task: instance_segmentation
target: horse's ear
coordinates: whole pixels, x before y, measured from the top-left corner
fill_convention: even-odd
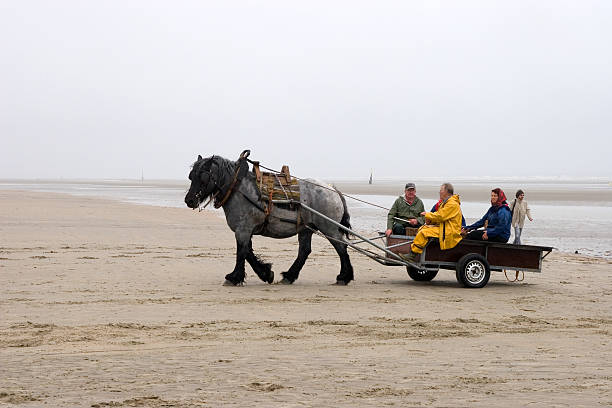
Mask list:
[[[200,155],[198,155],[198,160],[202,160],[202,156]]]

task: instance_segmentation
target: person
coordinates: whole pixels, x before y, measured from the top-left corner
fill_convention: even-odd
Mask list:
[[[443,201],[441,198],[432,208],[430,211],[431,213],[436,212]],[[466,225],[466,222],[464,216],[462,215],[461,225],[463,229]]]
[[[414,183],[406,183],[405,188],[404,195],[397,198],[394,203],[388,214],[387,221],[387,228],[385,233],[387,237],[392,234],[401,235],[406,235],[406,227],[418,228],[425,223],[424,217],[420,215],[424,210],[423,202],[416,195],[416,187]]]
[[[521,238],[522,230],[524,226],[525,218],[526,217],[531,221],[533,221],[528,204],[526,200],[524,200],[525,194],[523,190],[519,189],[514,196],[516,197],[511,203],[510,207],[512,215],[512,226],[514,230],[515,235],[513,244],[520,245],[521,243]]]
[[[485,215],[479,220],[463,229],[461,234],[466,235],[466,239],[481,240],[506,243],[510,236],[510,231],[512,215],[504,193],[500,188],[496,188],[491,191],[491,206]],[[485,226],[485,230],[478,230],[478,228]]]
[[[423,212],[419,214],[425,218],[427,224],[420,228],[411,245],[410,249],[410,253],[407,259],[410,262],[416,262],[430,238],[438,238],[442,250],[450,249],[456,246],[462,240],[461,231],[461,224],[462,216],[459,196],[454,194],[454,187],[449,183],[445,183],[440,186],[439,195],[441,202],[436,212]]]

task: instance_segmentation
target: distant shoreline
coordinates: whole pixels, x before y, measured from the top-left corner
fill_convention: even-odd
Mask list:
[[[501,183],[514,184],[518,183],[527,184],[554,184],[567,185],[594,184],[612,188],[612,178],[601,176],[569,177],[538,176],[530,177],[510,177],[506,176],[498,177],[489,176],[477,177],[470,177],[459,176],[455,177],[420,177],[374,178],[373,185],[402,183],[409,181],[425,184],[435,184],[445,182],[474,184]],[[0,178],[0,184],[7,183],[33,183],[48,184],[53,183],[76,184],[136,184],[159,185],[175,185],[189,183],[187,177],[175,179],[161,179],[105,178],[10,178]],[[368,184],[368,177],[351,178],[337,177],[309,177],[305,175],[298,175],[302,178],[312,178],[321,179],[331,183],[352,184]]]
[[[597,181],[590,179],[582,182],[551,180],[545,181],[540,179],[518,180],[479,180],[475,179],[454,181],[449,179],[455,188],[455,193],[460,195],[463,201],[488,202],[490,189],[501,186],[509,200],[513,199],[517,189],[522,188],[526,193],[526,198],[529,202],[553,204],[557,203],[571,205],[577,203],[586,203],[597,206],[612,206],[612,186],[602,180]],[[0,189],[11,190],[20,190],[19,186],[27,186],[26,190],[37,190],[35,186],[66,185],[129,186],[155,187],[171,189],[184,190],[189,186],[189,180],[114,180],[108,179],[96,180],[76,179],[72,180],[60,179],[21,180],[17,179],[0,179]],[[355,180],[329,179],[325,181],[336,186],[343,194],[354,195],[381,195],[398,196],[402,194],[405,180],[386,180],[376,181],[371,185],[365,181]],[[438,196],[439,185],[444,181],[435,179],[428,180],[410,179],[417,185],[417,195],[425,199],[435,200]]]

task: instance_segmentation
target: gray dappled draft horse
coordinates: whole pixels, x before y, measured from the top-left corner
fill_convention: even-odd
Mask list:
[[[347,234],[334,224],[296,204],[283,206],[273,205],[270,212],[266,215],[268,203],[262,199],[255,175],[248,167],[246,150],[236,162],[215,155],[206,158],[198,157],[189,174],[191,185],[185,197],[185,203],[190,208],[195,209],[212,196],[215,200],[215,207],[222,207],[229,227],[235,234],[237,246],[235,269],[225,276],[225,284],[240,285],[245,281],[245,260],[249,263],[260,279],[271,284],[275,280],[271,264],[263,262],[254,254],[252,246],[252,235],[260,235],[273,238],[287,238],[297,234],[299,245],[298,256],[287,272],[282,272],[283,279],[279,283],[290,284],[296,280],[311,250],[311,239],[314,230],[318,230],[326,236],[340,257],[341,266],[339,274],[336,279],[336,284],[345,285],[355,278],[343,236]],[[338,190],[328,188],[320,181],[309,179],[299,181],[300,202],[310,207],[350,229],[350,218],[344,197]]]

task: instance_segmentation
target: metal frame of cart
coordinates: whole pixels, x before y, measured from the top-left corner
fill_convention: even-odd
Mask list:
[[[359,240],[348,240],[342,242],[356,251],[384,265],[393,266],[405,266],[410,277],[418,281],[431,281],[437,274],[439,269],[455,269],[457,281],[466,287],[475,288],[483,288],[488,282],[491,271],[498,271],[511,270],[533,272],[542,272],[542,261],[553,251],[552,247],[528,245],[517,245],[484,241],[462,240],[453,249],[441,250],[437,239],[430,239],[425,247],[418,263],[408,262],[404,254],[408,254],[413,237],[398,235],[392,235],[387,238],[384,234],[371,238],[364,237],[306,205],[301,203],[302,208],[333,223],[343,230],[359,238]],[[386,239],[385,245],[380,245],[374,241]],[[372,247],[382,252],[375,252]]]

